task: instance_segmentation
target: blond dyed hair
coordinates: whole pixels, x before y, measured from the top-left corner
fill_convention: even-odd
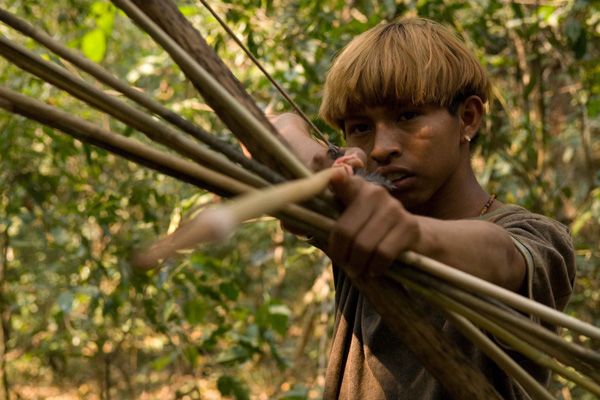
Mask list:
[[[349,43],[336,58],[328,73],[324,88],[324,95],[320,110],[321,117],[330,124],[338,128],[343,128],[343,120],[353,112],[367,106],[392,106],[404,103],[411,103],[416,105],[431,104],[446,107],[452,112],[457,103],[471,95],[478,95],[485,103],[489,97],[490,85],[486,72],[475,57],[464,44],[451,30],[436,22],[421,18],[411,18],[379,25],[358,36]]]

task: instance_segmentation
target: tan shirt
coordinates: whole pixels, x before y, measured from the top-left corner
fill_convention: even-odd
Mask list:
[[[342,270],[334,266],[335,302],[336,307],[333,340],[326,377],[324,399],[446,399],[442,386],[432,377],[411,352],[386,326],[368,302],[351,283]],[[527,281],[522,294],[551,307],[561,310],[565,307],[572,292],[575,273],[574,251],[570,235],[566,227],[549,218],[531,213],[522,207],[505,206],[482,217],[505,228],[510,234],[527,261]],[[424,303],[420,305],[422,315],[427,315],[433,324],[446,333],[482,371],[502,396],[507,399],[523,399],[528,398],[511,379],[478,349],[458,332],[441,314]],[[549,378],[549,372],[514,352],[508,353],[533,376],[545,384]]]

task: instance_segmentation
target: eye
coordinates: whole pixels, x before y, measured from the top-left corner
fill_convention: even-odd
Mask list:
[[[419,116],[421,114],[417,111],[403,111],[398,114],[397,118],[397,122],[403,122],[412,120]]]
[[[372,124],[364,122],[355,122],[353,123],[347,123],[346,126],[346,134],[349,135],[359,136],[367,134],[371,132],[372,130]]]

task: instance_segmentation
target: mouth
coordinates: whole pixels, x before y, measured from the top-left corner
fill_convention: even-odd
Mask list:
[[[408,190],[415,184],[417,175],[408,169],[400,166],[391,166],[380,167],[374,170],[370,175],[378,175],[384,183],[383,186],[385,186],[391,193]]]
[[[388,182],[391,182],[392,192],[404,191],[410,189],[414,183],[416,175],[413,173],[406,171],[400,171],[396,170],[382,174]]]
[[[384,177],[388,180],[392,182],[396,182],[401,181],[412,176],[414,176],[409,173],[405,172],[390,172],[392,173],[385,174]]]

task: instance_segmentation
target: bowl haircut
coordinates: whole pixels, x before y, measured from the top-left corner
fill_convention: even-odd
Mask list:
[[[342,129],[344,119],[365,107],[396,107],[409,104],[416,105],[430,104],[445,107],[454,115],[463,100],[472,95],[479,96],[484,103],[489,99],[490,83],[486,72],[474,55],[450,29],[436,22],[421,18],[410,18],[378,25],[356,37],[337,56],[327,75],[320,112],[321,117],[334,127]]]

